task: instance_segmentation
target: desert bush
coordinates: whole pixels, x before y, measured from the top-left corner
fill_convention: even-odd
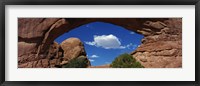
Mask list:
[[[115,60],[111,63],[111,67],[114,68],[145,68],[138,62],[137,62],[135,58],[130,55],[126,53],[124,54],[119,55],[116,59],[115,57]]]
[[[86,57],[82,56],[79,57],[71,60],[70,59],[69,63],[66,64],[61,67],[65,68],[86,68],[88,65],[88,61]]]

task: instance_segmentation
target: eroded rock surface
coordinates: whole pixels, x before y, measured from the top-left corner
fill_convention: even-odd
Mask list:
[[[137,50],[132,53],[133,56],[146,67],[149,68],[177,68],[182,67],[182,20],[180,19],[170,19],[161,23],[157,23],[151,22],[147,24],[144,25],[146,25],[150,28],[155,28],[160,29],[158,33],[157,31],[157,34],[151,34],[147,36],[146,35],[142,41],[142,43],[137,49]],[[162,26],[163,25],[165,26]]]
[[[18,67],[21,68],[25,68],[23,67],[30,68],[42,68],[55,67],[60,66],[60,62],[62,61],[63,53],[64,52],[58,43],[54,42],[49,46],[49,49],[44,53],[30,53],[26,55],[21,55],[24,57],[20,57],[19,55],[18,62]],[[18,49],[21,50],[21,49],[22,48]]]
[[[83,50],[80,46],[70,50],[69,49],[73,47],[67,46],[63,47],[52,41],[56,38],[64,33],[69,31],[79,26],[92,22],[99,21],[106,22],[121,26],[129,30],[131,30],[144,35],[145,36],[142,40],[141,46],[135,51],[131,54],[146,67],[149,68],[167,67],[171,68],[176,67],[182,67],[182,18],[74,18],[76,19],[70,18],[19,18],[18,21],[18,67],[56,67],[63,62],[66,63],[68,59],[76,57],[76,56],[84,54]],[[81,43],[76,43],[70,45],[81,45]],[[66,44],[70,44],[70,42],[66,42]],[[77,41],[75,38],[73,41]],[[65,45],[65,42],[61,43]],[[73,53],[75,55],[69,55]],[[64,59],[61,58],[64,57]]]
[[[88,66],[90,66],[90,63],[87,57],[86,58],[86,54],[83,43],[79,40],[81,39],[75,38],[71,37],[73,38],[69,38],[65,40],[60,44],[62,49],[63,49],[64,52],[63,57],[63,62],[62,60],[61,65],[64,65],[68,63],[69,61],[70,63],[70,60],[78,58],[80,58],[87,61],[88,62]]]
[[[82,55],[85,56],[86,56],[86,51],[85,53],[84,47],[81,41],[77,38],[69,38],[65,40],[61,43],[61,47],[64,51],[64,55],[63,59],[66,61],[72,59],[73,59]]]
[[[35,53],[30,54],[32,57],[27,56],[26,58],[24,57],[20,57],[18,61],[18,67],[21,68],[53,68],[61,67],[66,64],[71,60],[73,59],[82,57],[82,59],[86,60],[88,62],[87,65],[90,66],[90,63],[87,57],[86,58],[86,53],[83,45],[81,41],[77,38],[68,38],[59,45],[58,43],[54,42],[50,45],[48,50],[44,53]],[[20,46],[23,46],[23,43],[19,43]],[[22,48],[25,49],[24,52],[26,49],[26,48]],[[22,51],[23,50],[19,51],[22,52]],[[21,59],[22,58],[24,59]],[[26,59],[28,60],[25,60]]]

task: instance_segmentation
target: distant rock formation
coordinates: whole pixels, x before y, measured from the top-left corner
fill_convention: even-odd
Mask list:
[[[94,66],[90,66],[87,68],[113,68],[109,66],[111,65],[110,64],[106,64],[106,65]]]
[[[85,52],[80,42],[73,44],[70,42],[78,42],[77,38],[72,38],[70,41],[64,42],[59,45],[53,42],[56,38],[64,33],[69,31],[75,28],[88,23],[98,21],[106,22],[121,26],[129,30],[134,31],[137,33],[144,35],[144,37],[142,40],[142,44],[135,51],[131,53],[144,67],[151,68],[175,68],[182,67],[182,18],[19,18],[18,21],[18,67],[20,68],[45,67],[59,67],[60,64],[65,64],[69,61],[66,61],[70,59],[80,55],[85,55]],[[69,46],[64,44],[72,44]]]

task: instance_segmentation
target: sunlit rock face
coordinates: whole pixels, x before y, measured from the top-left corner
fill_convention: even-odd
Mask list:
[[[86,57],[86,53],[82,42],[81,43],[80,39],[76,38],[72,37],[74,38],[69,38],[65,40],[60,44],[62,49],[63,49],[64,53],[63,51],[63,58],[62,65],[67,64],[70,60],[75,59],[81,57],[83,58]],[[88,64],[86,65],[90,66],[89,60],[87,58],[84,60],[87,60]]]
[[[56,44],[58,43],[53,42],[56,38],[64,33],[69,31],[75,28],[85,24],[98,21],[105,22],[121,26],[129,30],[134,31],[143,35],[142,44],[133,52],[130,54],[132,55],[147,68],[177,68],[182,67],[182,18],[120,18],[73,18],[19,18],[18,21],[18,67],[22,68],[25,67],[57,67],[64,61],[63,57],[65,57],[64,50],[61,45]],[[80,51],[80,53],[85,55],[83,51]],[[78,49],[79,50],[82,48]]]

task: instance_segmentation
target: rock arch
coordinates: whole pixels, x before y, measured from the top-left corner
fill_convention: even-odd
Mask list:
[[[182,67],[182,19],[180,18],[19,18],[18,21],[18,66],[21,67],[49,67],[51,63],[50,59],[45,59],[47,58],[45,54],[47,50],[49,50],[55,38],[56,38],[64,33],[69,31],[75,28],[88,23],[97,21],[106,22],[121,26],[127,29],[144,35],[141,46],[133,52],[131,54],[146,67],[150,68],[167,67]],[[52,62],[55,63],[60,63],[58,62],[60,61],[56,60]],[[36,66],[39,62],[40,66]],[[57,43],[52,45],[57,46]]]

